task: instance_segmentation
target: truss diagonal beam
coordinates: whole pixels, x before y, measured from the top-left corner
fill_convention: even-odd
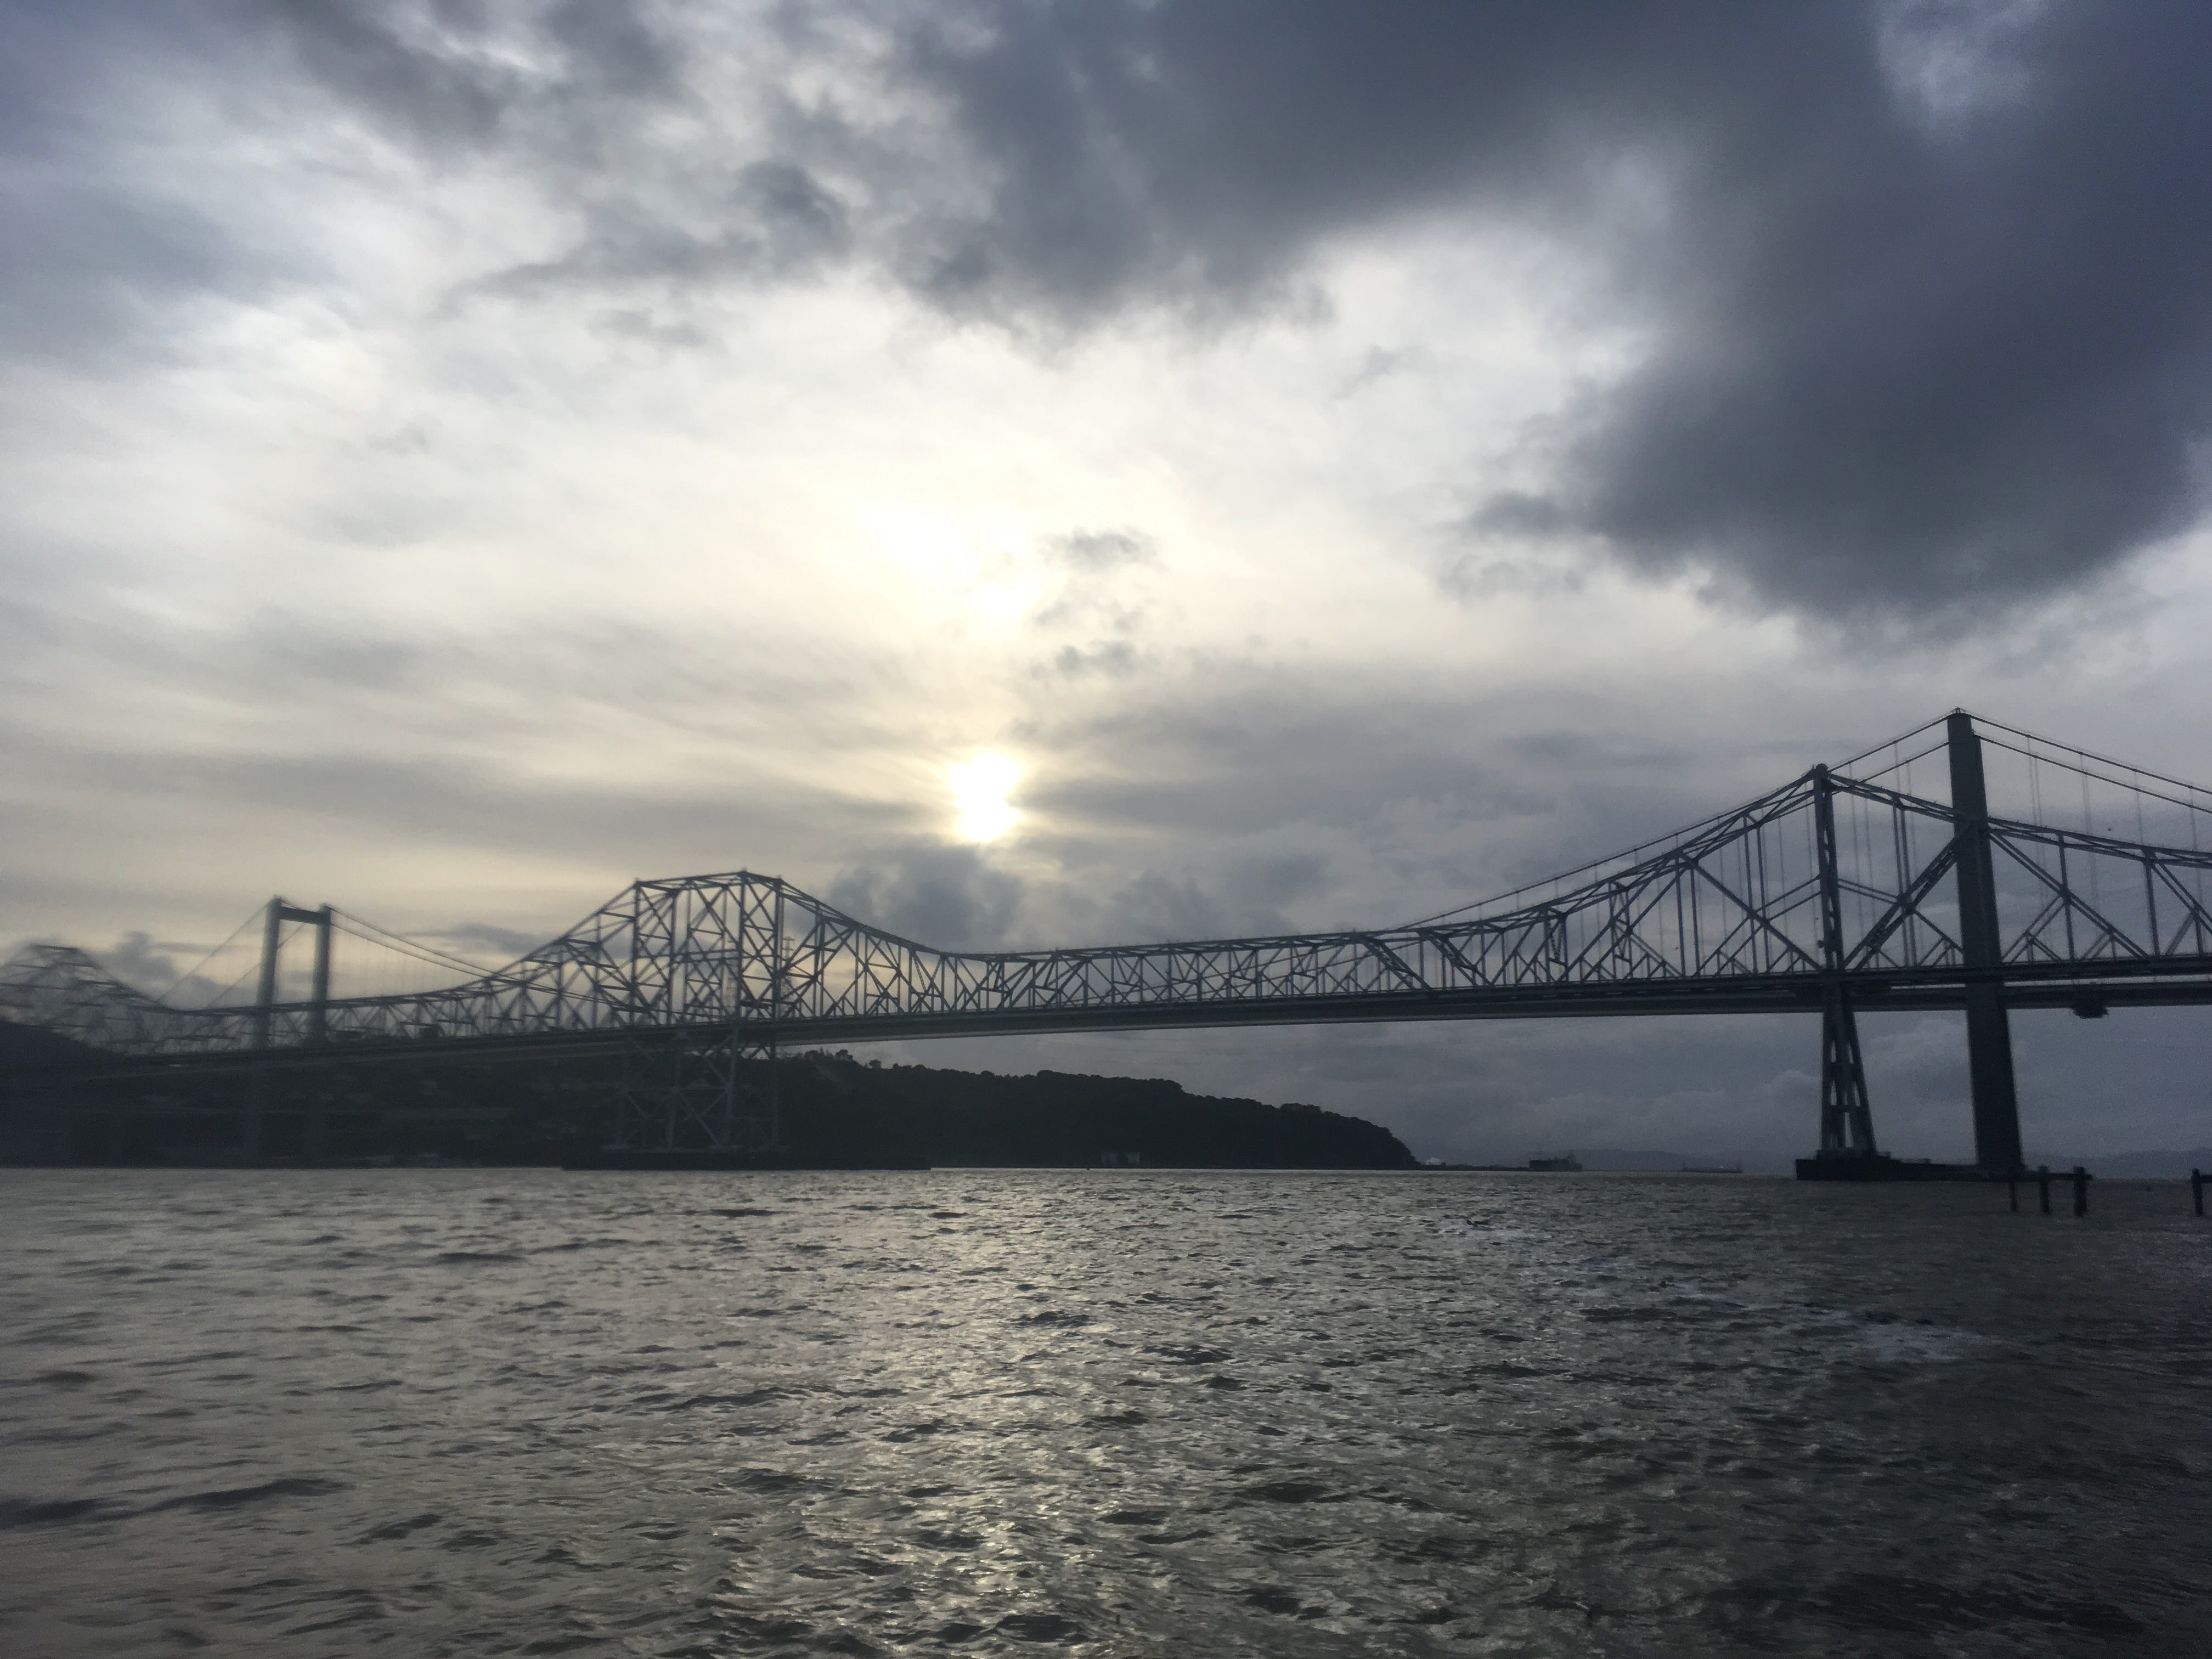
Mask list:
[[[2212,852],[2141,844],[2051,825],[1983,816],[1975,823],[2014,885],[2013,915],[1994,967],[1972,964],[1944,890],[1960,869],[1960,824],[1951,805],[1838,770],[1820,769],[1644,851],[1564,877],[1553,889],[1396,928],[995,953],[939,951],[865,924],[780,879],[744,872],[636,883],[564,933],[495,973],[424,993],[240,1007],[178,1009],[119,982],[93,957],[61,945],[30,945],[0,969],[0,1018],[42,1027],[100,1054],[187,1059],[329,1045],[363,1050],[434,1043],[635,1039],[718,1030],[765,1042],[788,1027],[812,1033],[1048,1029],[1310,1018],[1413,1018],[1499,1008],[1550,1012],[1731,1006],[1730,998],[1801,996],[1809,1010],[1845,984],[1860,1007],[1888,990],[1940,999],[1966,975],[2095,979],[2207,976],[2212,916],[2199,891]],[[2082,890],[2080,870],[2127,871],[2127,913]],[[1942,842],[1924,858],[1911,850],[1932,825]],[[1852,816],[1841,839],[1834,804],[1849,800]]]

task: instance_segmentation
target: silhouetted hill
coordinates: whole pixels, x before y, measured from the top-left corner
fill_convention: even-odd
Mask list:
[[[96,1051],[70,1039],[40,1028],[0,1018],[0,1079],[12,1073],[98,1063],[101,1057]]]
[[[1189,1095],[1176,1082],[1042,1073],[1017,1076],[856,1061],[846,1054],[807,1053],[783,1059],[775,1071],[783,1163],[836,1167],[938,1164],[1085,1166],[1103,1164],[1298,1168],[1413,1168],[1407,1147],[1379,1125],[1310,1106]],[[270,1158],[309,1161],[402,1160],[428,1157],[501,1164],[590,1162],[609,1139],[623,1080],[620,1061],[611,1057],[468,1062],[426,1055],[402,1063],[346,1066],[341,1055],[328,1072],[272,1073],[263,1146]],[[244,1080],[238,1076],[90,1081],[65,1098],[10,1085],[0,1069],[0,1158],[15,1162],[231,1162],[243,1141]],[[24,1040],[16,1066],[51,1064],[56,1051],[15,1027]],[[770,1081],[766,1063],[754,1062],[741,1073],[749,1090],[765,1091]]]
[[[935,1164],[1087,1165],[1109,1162],[1202,1167],[1414,1167],[1412,1152],[1389,1131],[1367,1121],[1301,1104],[1274,1106],[1250,1099],[1190,1095],[1172,1080],[1124,1079],[1042,1071],[1020,1077],[943,1070],[920,1066],[866,1066],[842,1056],[813,1055],[785,1068],[781,1082],[786,1141],[799,1153],[840,1162],[878,1148]]]

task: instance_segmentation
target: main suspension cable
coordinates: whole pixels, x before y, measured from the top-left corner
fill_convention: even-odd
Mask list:
[[[155,997],[153,1000],[167,1004],[168,998],[189,980],[194,977],[220,954],[229,948],[246,929],[265,917],[265,908],[258,908],[247,915],[226,939],[211,949],[191,968],[173,980],[170,985]]]
[[[333,922],[343,925],[343,930],[367,942],[415,957],[422,961],[463,972],[471,978],[491,977],[494,970],[383,928],[364,918],[332,908]]]

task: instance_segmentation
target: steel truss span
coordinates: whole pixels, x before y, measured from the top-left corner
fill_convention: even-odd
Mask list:
[[[1823,1144],[1832,1151],[1872,1151],[1853,1010],[1966,1008],[1986,1036],[2006,1007],[2212,1001],[2212,916],[2203,891],[2212,854],[2197,845],[2212,795],[1984,722],[1991,746],[2027,760],[2033,811],[2015,817],[1990,809],[1984,783],[1984,733],[1961,712],[1840,767],[1817,766],[1765,796],[1629,854],[1457,913],[1382,930],[1000,952],[945,951],[869,927],[779,878],[745,872],[638,882],[565,933],[501,969],[434,991],[285,1002],[270,1000],[270,969],[256,1005],[181,1010],[117,981],[85,953],[58,944],[26,946],[0,974],[0,1018],[40,1027],[112,1056],[210,1064],[254,1054],[264,1063],[441,1051],[704,1042],[790,1044],[943,1035],[1290,1023],[1779,1011],[1825,1012]],[[2150,799],[2174,829],[2164,842],[2100,830],[2085,781],[2081,826],[2046,805],[2038,769],[2133,792],[2136,829]],[[1916,761],[1937,787],[1914,790]]]

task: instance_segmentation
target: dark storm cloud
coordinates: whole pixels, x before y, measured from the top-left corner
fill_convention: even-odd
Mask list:
[[[1024,884],[1011,872],[994,867],[981,848],[913,836],[888,848],[866,863],[842,872],[823,895],[830,904],[851,915],[904,938],[944,949],[988,949],[1002,943],[1022,905]]]
[[[1818,683],[1683,690],[1661,703],[1548,684],[1476,690],[1454,686],[1429,691],[1218,664],[1125,684],[1105,707],[1079,699],[1026,724],[1017,735],[1036,772],[1018,803],[1035,816],[1024,833],[1038,854],[1066,874],[1061,892],[1032,882],[1023,939],[1047,943],[1389,926],[1469,905],[1656,841],[1920,723],[1936,702],[1925,686],[1900,684],[1886,708],[1876,693],[1842,701]],[[1260,880],[1269,871],[1297,881],[1269,888]]]
[[[681,52],[647,20],[650,9],[618,0],[555,0],[555,3],[497,3],[495,0],[429,0],[414,5],[367,0],[218,0],[215,13],[267,31],[290,50],[313,80],[433,150],[483,147],[506,138],[557,147],[543,159],[573,163],[590,158],[595,139],[628,119],[628,106],[660,102],[678,91]]]
[[[1103,904],[1078,910],[1085,936],[1109,943],[1271,935],[1293,931],[1291,915],[1328,889],[1328,860],[1312,851],[1239,856],[1217,857],[1203,879],[1189,875],[1144,871],[1114,890]]]
[[[1516,538],[1600,546],[1645,569],[1705,568],[1752,601],[1826,612],[1990,606],[2075,585],[2198,517],[2212,391],[2212,10],[2189,0],[2128,5],[1884,0],[1882,3],[1357,6],[1323,0],[974,0],[921,9],[855,0],[736,17],[609,0],[310,3],[208,0],[197,7],[11,7],[6,40],[7,329],[21,350],[135,337],[136,318],[182,295],[252,293],[283,264],[236,202],[195,203],[132,173],[119,140],[131,72],[205,83],[240,120],[317,130],[362,118],[434,164],[487,161],[544,194],[574,235],[489,285],[550,295],[568,288],[702,294],[859,260],[955,315],[1063,332],[1163,308],[1210,319],[1279,302],[1330,239],[1437,215],[1532,228],[1579,252],[1595,275],[1578,303],[1649,341],[1648,356],[1575,413],[1541,483],[1471,500],[1465,531],[1478,565],[1505,568]],[[649,319],[659,338],[698,337],[682,318]]]
[[[851,239],[843,205],[806,171],[787,160],[752,163],[732,181],[713,228],[703,231],[671,224],[621,203],[593,211],[590,236],[557,258],[506,270],[482,286],[489,289],[519,292],[642,283],[688,286],[730,281],[794,277],[817,269],[847,252]]]
[[[1272,672],[1224,670],[1178,678],[1150,694],[1120,697],[1111,708],[1035,722],[1023,735],[1033,749],[1077,757],[1073,776],[1042,778],[1027,798],[1050,821],[1074,823],[1097,835],[1133,835],[1158,824],[1208,837],[1244,838],[1306,827],[1322,833],[1381,837],[1391,817],[1411,812],[1480,842],[1480,848],[1428,848],[1439,869],[1484,885],[1455,902],[1664,833],[1793,777],[1820,754],[1752,755],[1732,780],[1709,754],[1699,763],[1691,735],[1671,738],[1650,710],[1561,704],[1557,696],[1494,694],[1472,705],[1462,696],[1392,695],[1363,684],[1316,690]],[[1585,723],[1580,732],[1544,722],[1547,700],[1553,719]],[[1383,919],[1370,915],[1344,925],[1376,925]],[[1560,823],[1573,825],[1571,842],[1560,840]]]
[[[1534,222],[1610,261],[1615,302],[1652,321],[1653,355],[1587,417],[1553,491],[1499,496],[1476,511],[1474,532],[1588,535],[1649,568],[1702,563],[1765,601],[1841,611],[1914,604],[1970,606],[2060,587],[2190,522],[2203,505],[2198,455],[2212,402],[2212,178],[2196,159],[2212,151],[2212,12],[2198,5],[1656,5],[1615,8],[1212,3],[982,7],[908,43],[910,73],[941,90],[994,185],[986,212],[951,226],[928,289],[965,309],[1038,306],[1078,319],[1138,302],[1261,295],[1322,238],[1404,214],[1466,206]]]
[[[941,949],[977,951],[1255,936],[1290,931],[1285,909],[1326,887],[1326,860],[1308,853],[1241,854],[1233,849],[1208,861],[1204,872],[1145,870],[1114,878],[1101,871],[1016,875],[991,849],[917,836],[885,844],[831,879],[822,891],[826,902],[850,915],[917,943]]]
[[[1417,216],[1456,213],[1529,224],[1582,250],[1602,274],[1593,301],[1649,329],[1650,356],[1583,412],[1548,487],[1476,502],[1468,535],[1576,537],[1649,568],[1705,568],[1756,601],[1826,611],[1990,605],[2066,586],[2192,521],[2203,504],[2198,456],[2212,398],[2212,11],[2186,0],[2118,7],[1900,0],[1878,4],[1561,6],[980,0],[964,5],[817,7],[775,15],[772,60],[841,70],[842,94],[757,89],[757,155],[657,152],[632,189],[593,163],[667,106],[699,112],[683,14],[620,5],[261,6],[322,85],[428,147],[521,146],[549,188],[589,204],[582,240],[527,281],[709,283],[791,273],[850,251],[957,315],[1076,329],[1160,305],[1214,316],[1278,298],[1327,239]]]

